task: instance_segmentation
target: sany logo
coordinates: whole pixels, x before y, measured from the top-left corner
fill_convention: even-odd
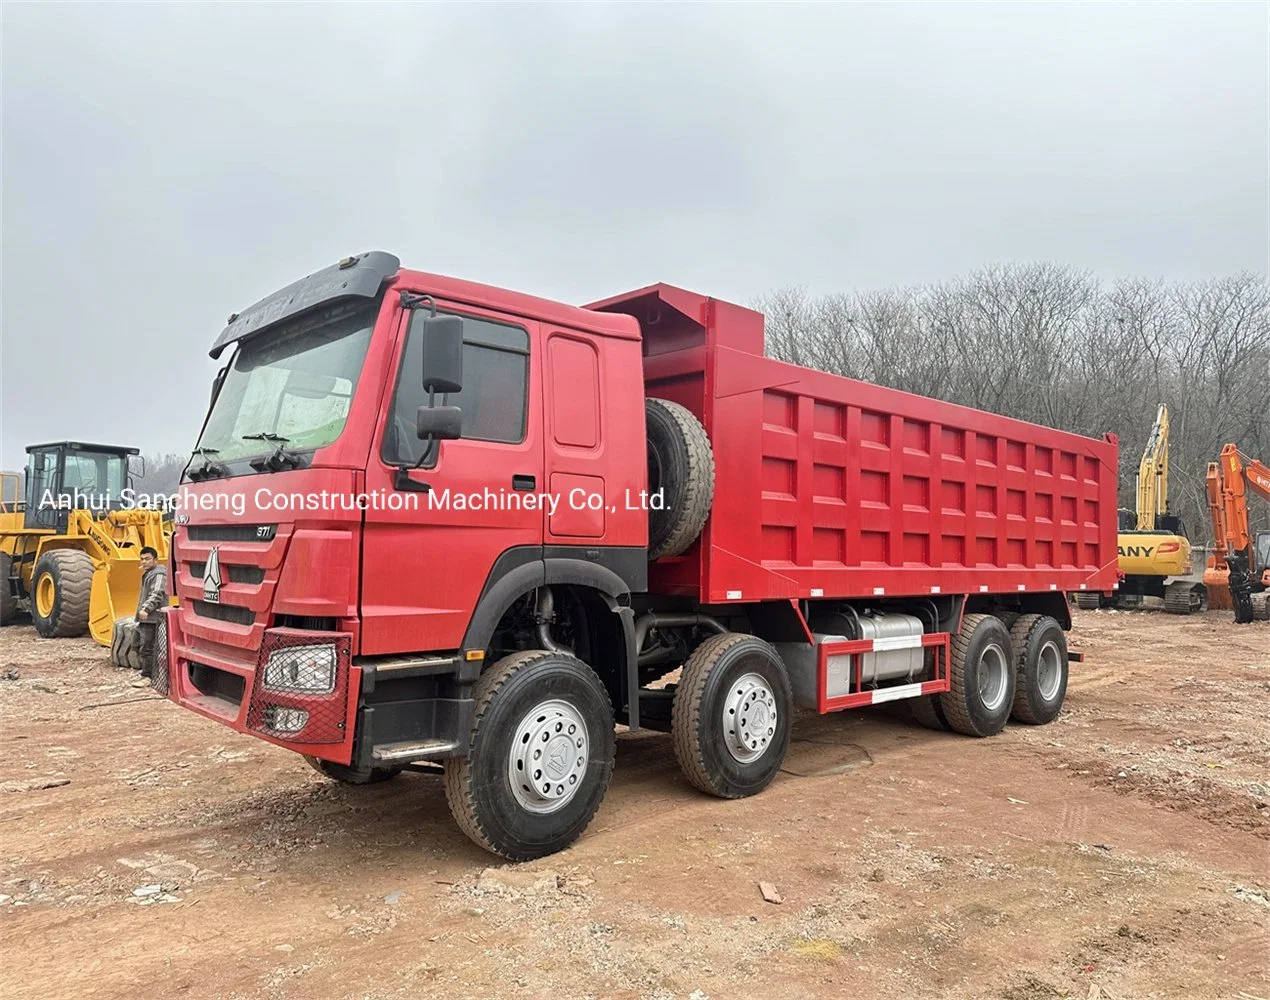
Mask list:
[[[1150,557],[1154,550],[1154,546],[1122,546],[1117,548],[1120,556],[1133,557]]]
[[[208,557],[203,576],[203,599],[210,603],[219,603],[219,593],[222,582],[221,571],[219,563],[218,547],[213,547]]]

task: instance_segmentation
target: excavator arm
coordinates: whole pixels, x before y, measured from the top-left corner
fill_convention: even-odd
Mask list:
[[[1234,606],[1236,623],[1253,621],[1252,595],[1254,584],[1255,555],[1247,504],[1248,490],[1270,501],[1270,466],[1242,455],[1235,444],[1225,444],[1218,461],[1209,464],[1206,480],[1214,540],[1214,551],[1206,577],[1219,585],[1222,577],[1226,577]]]
[[[1140,462],[1136,485],[1137,531],[1154,531],[1162,528],[1161,520],[1167,513],[1169,456],[1169,413],[1166,405],[1160,403],[1155,423],[1149,436]]]

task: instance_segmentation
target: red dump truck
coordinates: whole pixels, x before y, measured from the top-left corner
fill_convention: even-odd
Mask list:
[[[372,252],[342,260],[233,315],[210,354],[233,352],[214,382],[211,405],[178,498],[172,572],[180,605],[162,616],[153,683],[174,702],[232,728],[296,751],[329,778],[355,784],[388,780],[405,769],[440,769],[456,821],[477,844],[512,860],[560,851],[585,831],[606,792],[614,762],[615,724],[668,731],[686,779],[705,792],[730,799],[760,792],[779,771],[797,706],[822,713],[909,698],[920,722],[984,738],[1008,722],[1047,723],[1060,711],[1067,680],[1068,591],[1110,591],[1116,582],[1116,440],[1087,438],[767,359],[760,313],[663,284],[577,308],[476,283],[403,269],[394,255]],[[678,668],[678,683],[653,685]]]

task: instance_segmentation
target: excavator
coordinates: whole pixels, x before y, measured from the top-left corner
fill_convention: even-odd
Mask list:
[[[1259,619],[1270,620],[1270,530],[1252,535],[1246,498],[1249,490],[1270,501],[1270,466],[1243,455],[1235,444],[1229,443],[1222,448],[1218,461],[1209,463],[1206,480],[1214,539],[1214,547],[1203,579],[1214,595],[1229,593],[1236,623],[1244,624]]]
[[[1191,545],[1180,518],[1168,511],[1169,435],[1169,410],[1161,403],[1139,465],[1136,484],[1136,512],[1123,511],[1118,538],[1118,569],[1122,577],[1115,597],[1108,598],[1096,593],[1077,593],[1074,598],[1078,607],[1088,609],[1109,606],[1124,608],[1140,606],[1147,595],[1162,598],[1168,613],[1184,615],[1208,610],[1207,587],[1202,583],[1185,578],[1192,574]]]

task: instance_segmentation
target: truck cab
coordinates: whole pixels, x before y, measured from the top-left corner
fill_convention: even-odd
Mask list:
[[[318,272],[232,318],[210,353],[228,358],[215,380],[212,403],[181,488],[172,571],[180,607],[164,623],[172,698],[190,709],[310,756],[330,774],[365,776],[448,757],[465,749],[475,707],[471,690],[486,657],[500,655],[545,627],[538,595],[555,582],[568,583],[570,599],[548,613],[559,641],[605,659],[606,694],[624,718],[629,704],[628,650],[635,638],[629,595],[646,587],[647,512],[614,501],[645,488],[644,435],[641,345],[637,323],[628,316],[587,311],[463,281],[401,269],[396,257],[372,252]],[[430,337],[447,316],[460,320],[461,379],[425,389]],[[419,436],[419,421],[444,408],[458,408],[457,437]],[[585,614],[588,636],[574,636]]]

